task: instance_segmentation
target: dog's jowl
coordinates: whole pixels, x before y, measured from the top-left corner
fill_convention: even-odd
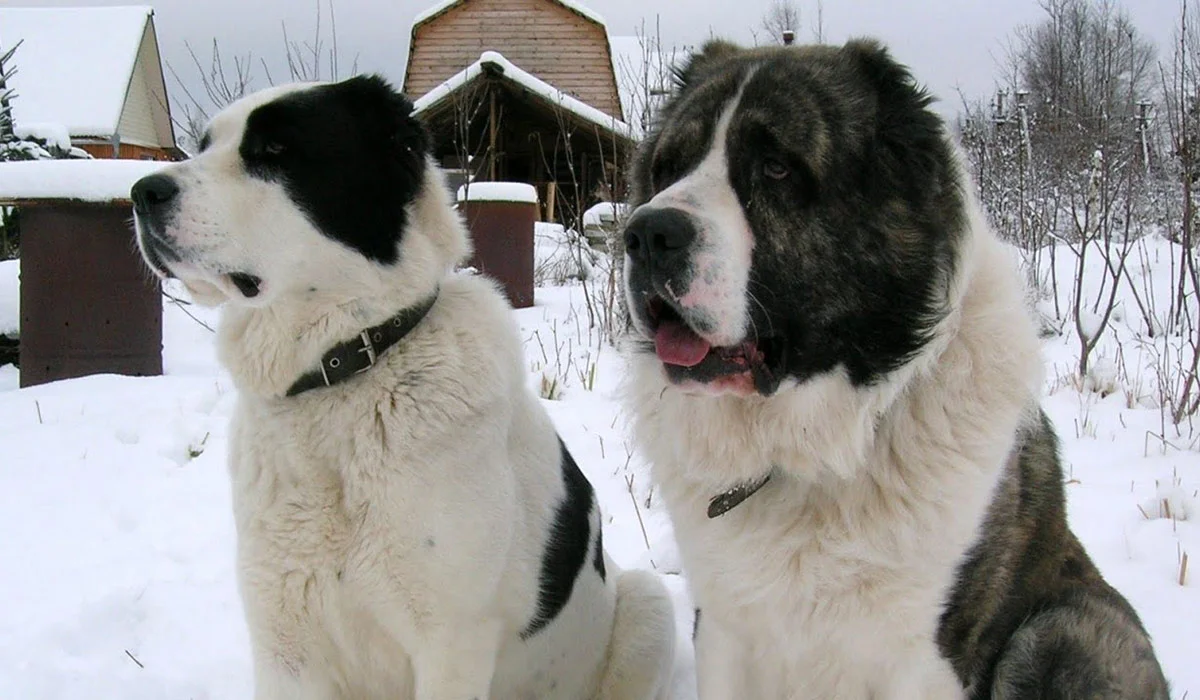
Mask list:
[[[1066,523],[1062,472],[1054,430],[1038,407],[1043,365],[1018,274],[986,223],[946,127],[908,72],[876,42],[861,40],[846,45],[745,49],[714,41],[678,71],[678,87],[633,163],[633,212],[625,231],[627,297],[636,344],[626,394],[637,441],[649,460],[670,513],[698,614],[695,632],[700,700],[1073,698],[1166,700],[1168,691],[1148,636],[1128,602],[1103,580]]]
[[[156,273],[179,279],[199,302],[224,305],[218,336],[219,356],[239,390],[228,455],[236,522],[239,582],[254,655],[256,697],[262,700],[527,700],[652,700],[665,697],[675,638],[671,601],[657,576],[618,569],[602,550],[600,504],[526,382],[521,343],[508,305],[489,281],[453,271],[468,252],[468,239],[410,102],[378,77],[357,77],[341,83],[281,86],[243,98],[213,118],[197,156],[140,181],[133,188],[139,247]]]

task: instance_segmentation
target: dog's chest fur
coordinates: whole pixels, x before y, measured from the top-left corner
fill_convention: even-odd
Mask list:
[[[887,500],[887,486],[870,479],[826,486],[812,486],[778,473],[767,487],[724,516],[709,520],[705,514],[708,492],[689,488],[663,489],[676,520],[686,521],[677,531],[697,605],[717,624],[722,624],[766,661],[745,682],[760,689],[757,697],[788,697],[784,690],[804,688],[804,697],[865,697],[879,689],[896,686],[907,669],[894,667],[905,657],[911,667],[942,667],[938,674],[951,680],[950,666],[939,659],[936,644],[937,622],[961,555],[968,546],[984,504],[955,511],[922,496],[903,506]],[[962,477],[963,493],[986,493],[998,470],[983,470]]]
[[[962,311],[943,328],[949,341],[891,385],[856,389],[835,373],[762,400],[689,395],[664,385],[654,357],[636,358],[630,384],[637,438],[653,467],[671,516],[696,605],[701,609],[698,646],[745,656],[747,697],[961,697],[961,686],[936,645],[938,623],[959,565],[974,541],[1013,443],[1018,424],[1028,416],[1040,377],[1037,342],[997,342],[1006,329],[1028,324],[1014,284],[1004,284],[996,250],[985,245],[976,283],[963,294]],[[710,519],[705,511],[711,498],[734,484],[750,481],[774,467],[773,477],[763,488],[725,515]],[[702,638],[711,632],[724,639],[716,645]]]
[[[430,620],[443,620],[503,601],[502,616],[519,628],[535,610],[538,561],[552,509],[546,506],[561,496],[556,434],[521,385],[519,346],[495,340],[510,336],[491,327],[509,321],[491,307],[491,294],[472,293],[476,280],[451,281],[426,321],[367,373],[342,384],[283,399],[242,398],[235,418],[230,454],[243,589],[250,625],[267,624],[284,612],[288,632],[302,638],[282,641],[284,647],[325,650],[329,657],[318,662],[334,676],[364,684],[363,694],[409,686],[406,658],[432,630]],[[543,465],[548,473],[510,467],[514,464]],[[372,678],[365,669],[392,675]]]

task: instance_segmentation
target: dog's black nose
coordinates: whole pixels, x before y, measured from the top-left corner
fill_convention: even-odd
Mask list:
[[[142,178],[135,183],[131,189],[131,196],[136,212],[145,214],[161,207],[172,200],[179,193],[179,187],[173,178],[159,174],[154,174]]]
[[[642,211],[635,214],[626,227],[624,238],[627,253],[636,260],[648,263],[653,263],[656,267],[669,268],[686,258],[688,249],[697,236],[697,231],[691,217],[681,210],[672,208],[663,208]]]

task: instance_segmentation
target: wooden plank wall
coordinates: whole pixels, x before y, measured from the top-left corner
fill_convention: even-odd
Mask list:
[[[419,27],[411,48],[404,90],[415,100],[476,61],[484,51],[496,51],[525,71],[612,116],[621,118],[620,104],[604,28],[550,0],[468,0]]]

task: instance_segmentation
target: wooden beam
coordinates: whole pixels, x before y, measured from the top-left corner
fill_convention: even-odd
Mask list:
[[[488,126],[489,132],[489,161],[488,165],[489,169],[489,180],[493,181],[497,180],[497,165],[496,161],[498,133],[496,95],[496,87],[493,85],[489,85],[489,122]]]

